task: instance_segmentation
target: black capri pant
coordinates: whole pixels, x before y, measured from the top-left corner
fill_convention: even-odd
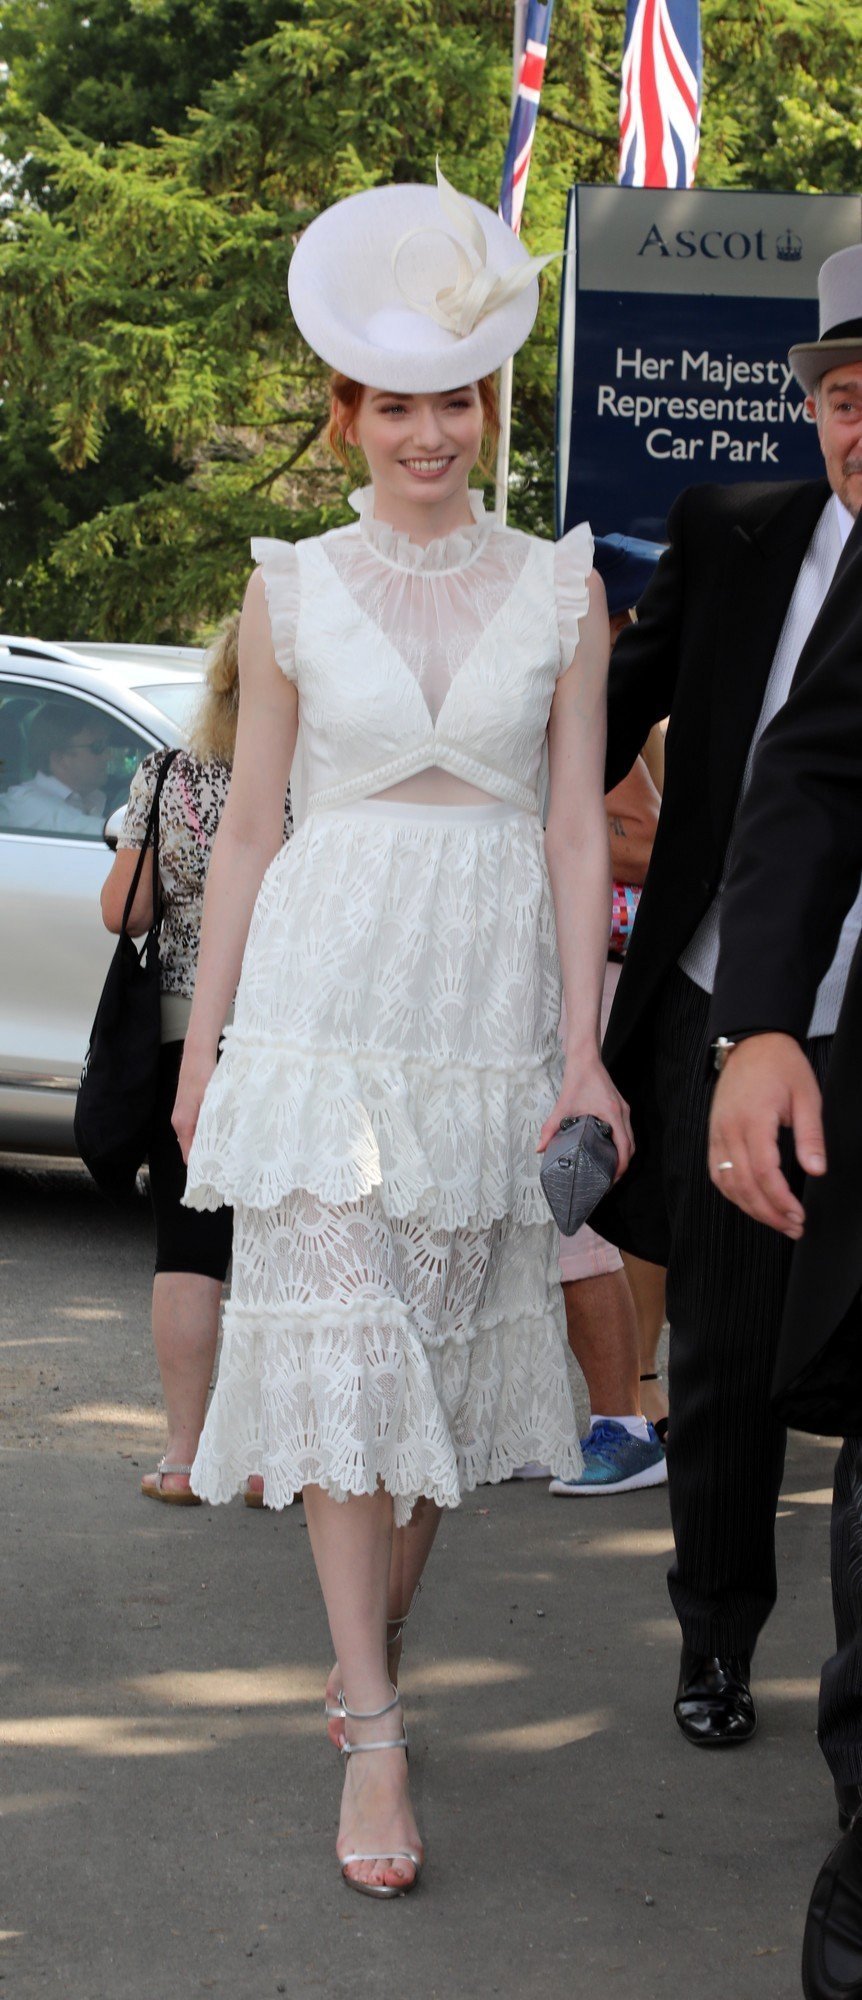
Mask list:
[[[186,1209],[181,1204],[186,1184],[186,1168],[171,1121],[184,1045],[179,1041],[161,1045],[156,1109],[148,1156],[150,1193],[155,1222],[156,1244],[155,1274],[174,1272],[205,1276],[223,1282],[231,1256],[233,1210],[227,1206],[211,1212]]]

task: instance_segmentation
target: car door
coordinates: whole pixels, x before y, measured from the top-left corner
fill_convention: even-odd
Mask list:
[[[133,771],[155,742],[115,704],[23,672],[0,681],[0,1149],[71,1152],[74,1096],[100,991],[115,942],[102,926],[98,896],[114,857],[104,839],[104,818],[127,798]]]

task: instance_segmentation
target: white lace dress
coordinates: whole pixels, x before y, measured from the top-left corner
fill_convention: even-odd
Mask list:
[[[560,1087],[559,972],[539,805],[547,719],[557,677],[574,655],[593,551],[586,527],[553,546],[496,524],[473,495],[474,524],[423,549],[375,520],[369,492],[356,497],[359,523],[305,543],[253,543],[264,577],[277,661],[299,690],[300,736],[291,780],[297,833],[267,869],[252,919],[232,1026],[204,1102],[190,1161],[186,1200],[195,1207],[235,1206],[233,1278],[216,1389],[192,1473],[193,1488],[212,1501],[230,1499],[251,1471],[263,1471],[267,1504],[280,1507],[310,1482],[341,1498],[386,1484],[402,1523],[420,1495],[453,1507],[464,1489],[505,1478],[524,1460],[541,1460],[566,1479],[580,1470],[554,1228],[541,1194],[536,1140]]]

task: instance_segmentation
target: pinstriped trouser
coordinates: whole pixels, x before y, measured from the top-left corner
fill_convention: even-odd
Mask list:
[[[818,1728],[819,1742],[835,1779],[843,1786],[862,1784],[862,1437],[847,1437],[836,1464],[832,1519],[832,1579],[837,1651],[824,1665],[821,1682]]]
[[[789,1240],[746,1217],[712,1187],[707,1170],[707,1129],[713,1082],[707,1044],[709,997],[678,969],[668,979],[655,1016],[657,1098],[662,1108],[663,1172],[671,1235],[667,1293],[670,1328],[669,1393],[671,1412],[668,1455],[669,1488],[676,1557],[667,1579],[685,1642],[697,1652],[750,1655],[776,1597],[774,1523],[787,1435],[770,1410],[769,1393],[792,1251]],[[811,1040],[806,1049],[819,1080],[825,1075],[831,1037]]]

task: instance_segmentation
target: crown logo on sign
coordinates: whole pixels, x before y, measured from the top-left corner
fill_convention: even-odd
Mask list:
[[[788,228],[776,241],[776,251],[778,260],[785,262],[795,262],[801,259],[803,252],[803,244],[801,238]]]

